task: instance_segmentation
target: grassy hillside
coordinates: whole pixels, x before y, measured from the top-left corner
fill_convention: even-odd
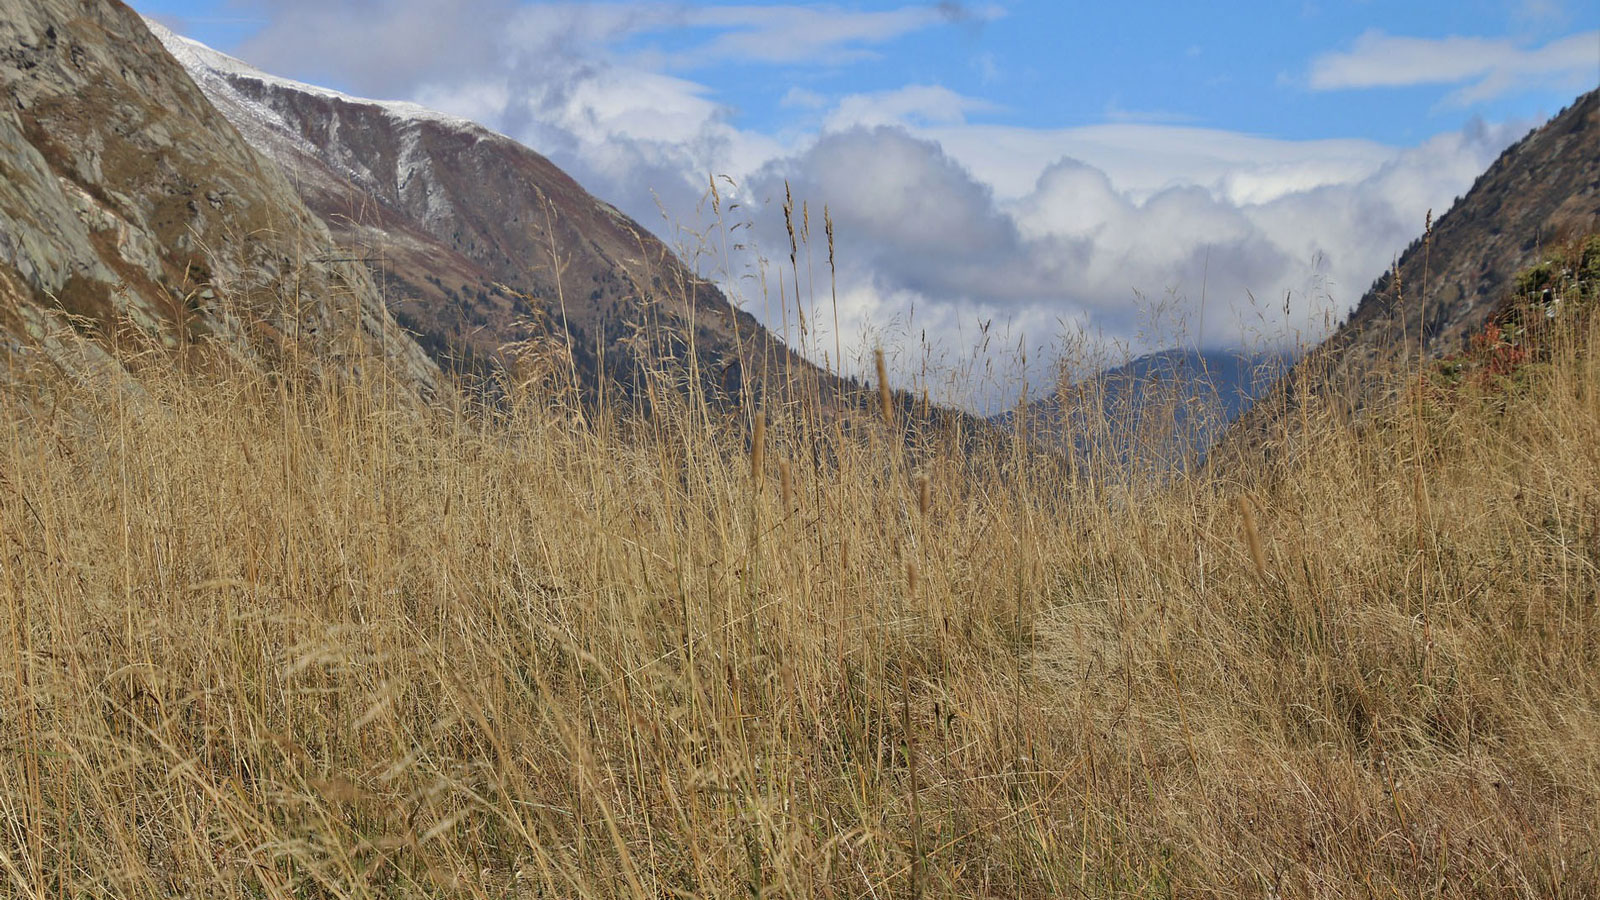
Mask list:
[[[1393,369],[1414,365],[1407,357],[1436,358],[1461,351],[1486,326],[1504,298],[1516,290],[1519,273],[1540,263],[1546,252],[1600,230],[1600,88],[1580,96],[1558,114],[1507,149],[1438,219],[1424,218],[1424,230],[1362,296],[1347,320],[1289,373],[1273,396],[1251,408],[1223,439],[1216,452],[1233,460],[1273,452],[1271,441],[1293,433],[1285,424],[1299,417],[1292,403],[1297,392],[1311,388],[1357,414],[1387,394]]]
[[[649,419],[593,415],[565,403],[560,360],[530,351],[505,408],[427,411],[390,403],[386,386],[250,370],[223,357],[180,373],[155,351],[126,347],[131,383],[12,372],[0,406],[0,894],[28,897],[476,897],[895,896],[1592,897],[1600,894],[1600,377],[1593,294],[1578,254],[1549,270],[1564,302],[1524,308],[1468,354],[1404,380],[1397,400],[1355,423],[1301,402],[1302,434],[1272,469],[1151,485],[1102,467],[1073,482],[1025,447],[932,436],[903,441],[872,417],[816,419],[805,395],[735,420],[660,392]]]

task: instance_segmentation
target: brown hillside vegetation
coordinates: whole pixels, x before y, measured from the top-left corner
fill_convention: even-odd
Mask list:
[[[48,371],[12,373],[0,460],[0,874],[4,894],[27,897],[475,897],[900,896],[1591,897],[1600,895],[1600,380],[1593,287],[1580,246],[1555,272],[1564,302],[1508,319],[1472,353],[1430,370],[1356,428],[1303,402],[1300,450],[1241,489],[1200,476],[1144,488],[1109,469],[1070,483],[1020,447],[892,441],[881,421],[811,418],[815,403],[774,404],[746,421],[662,393],[652,416],[596,415],[558,400],[561,368],[529,360],[504,409],[425,412],[391,403],[386,385],[255,370],[227,355],[209,367],[131,366],[133,381],[71,380]]]
[[[1298,381],[1310,382],[1314,393],[1335,397],[1348,415],[1359,415],[1393,387],[1386,376],[1411,364],[1406,357],[1441,357],[1463,350],[1512,291],[1518,273],[1540,261],[1550,251],[1600,228],[1600,88],[1583,94],[1553,118],[1504,151],[1463,197],[1441,213],[1364,295],[1346,322],[1290,372],[1281,389],[1252,408],[1222,443],[1219,455],[1230,460],[1283,451],[1289,442],[1273,439],[1291,435]]]

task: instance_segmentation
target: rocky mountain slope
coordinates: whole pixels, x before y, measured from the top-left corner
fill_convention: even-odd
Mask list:
[[[254,146],[281,166],[307,205],[321,217],[348,256],[367,260],[391,307],[445,365],[481,370],[503,357],[503,346],[543,329],[570,343],[571,357],[581,380],[591,388],[602,379],[625,390],[636,381],[643,360],[686,356],[691,338],[708,389],[738,392],[744,369],[810,368],[711,284],[697,277],[645,228],[591,195],[544,157],[517,142],[473,123],[404,103],[365,100],[270,75],[152,24],[153,29],[213,102]]]
[[[1339,330],[1297,365],[1273,393],[1255,406],[1227,436],[1228,454],[1267,449],[1296,404],[1295,397],[1307,388],[1346,414],[1359,412],[1390,384],[1384,377],[1418,356],[1438,357],[1463,350],[1472,334],[1479,332],[1509,295],[1517,272],[1539,261],[1549,248],[1600,229],[1600,92],[1585,93],[1553,119],[1504,152],[1463,197],[1399,257],[1395,267],[1376,282]]]
[[[277,353],[292,341],[325,362],[357,352],[378,354],[418,391],[432,390],[438,368],[391,318],[366,267],[347,262],[322,221],[305,207],[279,168],[256,151],[218,111],[129,8],[116,0],[0,0],[0,225],[0,344],[14,365],[24,357],[76,370],[109,363],[101,342],[110,330],[130,323],[161,344],[175,349],[208,335],[229,352],[250,355]]]

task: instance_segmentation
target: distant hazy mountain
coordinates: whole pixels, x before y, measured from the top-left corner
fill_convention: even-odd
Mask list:
[[[1028,404],[1024,413],[1027,430],[1035,439],[1065,448],[1082,463],[1113,461],[1119,466],[1134,465],[1151,474],[1167,473],[1199,460],[1218,436],[1281,376],[1293,360],[1287,355],[1173,349],[1139,357],[1089,377],[1063,381],[1052,393]],[[1007,412],[997,420],[1014,427],[1016,412]]]

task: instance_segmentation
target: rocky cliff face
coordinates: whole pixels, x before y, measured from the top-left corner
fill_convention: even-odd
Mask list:
[[[1346,324],[1296,366],[1274,392],[1256,405],[1226,437],[1227,456],[1263,448],[1296,406],[1295,396],[1305,388],[1345,413],[1358,413],[1390,385],[1385,377],[1418,356],[1438,357],[1462,350],[1473,333],[1480,331],[1511,293],[1517,272],[1539,261],[1548,248],[1600,229],[1600,91],[1591,91],[1501,155],[1462,198],[1400,256],[1395,267],[1367,292]]]
[[[225,55],[152,26],[213,102],[255,147],[278,164],[349,256],[367,260],[392,309],[445,364],[482,369],[502,358],[504,346],[542,327],[570,342],[574,365],[590,389],[602,380],[626,392],[647,360],[686,355],[691,341],[710,390],[738,389],[741,371],[787,366],[813,370],[710,284],[698,278],[646,229],[588,193],[539,153],[470,122],[402,103],[365,100],[269,75]]]
[[[69,369],[106,362],[93,337],[129,322],[169,348],[209,336],[233,353],[272,354],[294,339],[328,362],[356,350],[379,355],[418,391],[432,390],[438,370],[386,311],[367,268],[346,262],[323,222],[308,210],[277,166],[262,157],[216,109],[131,10],[116,0],[0,0],[0,268],[0,329],[11,354],[41,356]],[[91,340],[61,341],[74,333]]]

